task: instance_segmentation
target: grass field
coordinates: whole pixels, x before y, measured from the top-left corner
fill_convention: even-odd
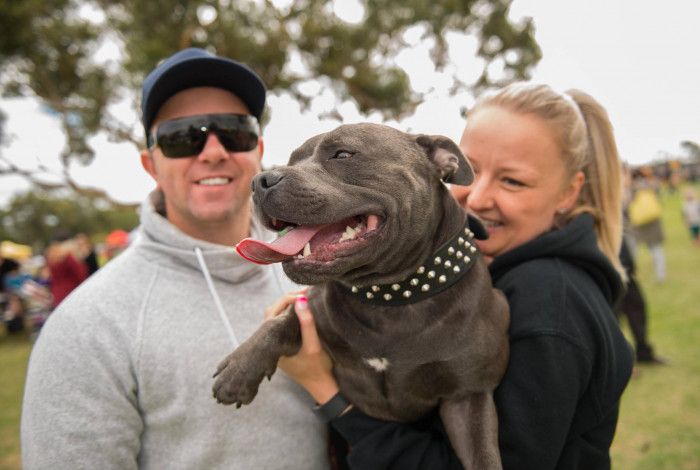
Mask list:
[[[614,470],[700,470],[700,277],[697,273],[700,266],[700,248],[692,246],[680,215],[680,200],[678,194],[664,196],[664,223],[667,239],[665,245],[668,264],[668,279],[660,285],[653,279],[651,258],[644,247],[639,250],[637,258],[639,278],[648,300],[650,340],[660,355],[670,360],[666,366],[638,366],[623,397],[620,421],[612,452]],[[7,337],[3,331],[0,336],[0,470],[21,469],[19,445],[19,421],[24,378],[30,347],[27,337]]]

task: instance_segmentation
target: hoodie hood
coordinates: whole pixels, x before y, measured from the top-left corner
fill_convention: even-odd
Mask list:
[[[237,254],[233,246],[228,246],[211,243],[189,236],[170,223],[162,214],[163,210],[163,194],[155,189],[142,204],[140,211],[141,226],[139,236],[136,242],[138,248],[144,249],[144,256],[157,259],[159,264],[178,269],[187,268],[200,271],[200,265],[195,252],[196,247],[201,249],[204,260],[212,278],[234,283],[242,282],[263,273],[261,267],[246,261]],[[274,234],[264,229],[254,216],[251,225],[251,236],[268,240],[273,238]]]
[[[574,219],[562,228],[552,230],[518,247],[495,258],[489,267],[493,279],[496,283],[499,278],[516,266],[534,259],[548,257],[559,258],[586,271],[595,281],[605,296],[611,307],[623,293],[624,286],[620,277],[609,260],[598,247],[594,227],[593,217],[589,214],[582,214]]]

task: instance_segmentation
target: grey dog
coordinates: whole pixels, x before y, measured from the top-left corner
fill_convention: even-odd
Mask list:
[[[509,352],[507,335],[509,312],[504,296],[492,287],[488,271],[473,242],[474,232],[485,236],[484,229],[455,202],[444,182],[468,186],[473,180],[473,171],[455,143],[446,137],[408,134],[380,124],[353,124],[311,138],[292,153],[288,166],[262,172],[253,180],[253,197],[257,214],[269,228],[288,231],[271,244],[246,239],[237,249],[244,257],[259,263],[282,262],[285,273],[297,283],[313,285],[308,296],[322,344],[334,362],[333,372],[344,395],[364,413],[380,419],[411,422],[437,407],[456,454],[466,469],[500,469],[496,409],[491,395],[505,371]],[[291,309],[264,324],[217,367],[214,395],[222,403],[250,404],[263,378],[272,376],[280,357],[294,355],[300,348],[301,337],[297,317]]]

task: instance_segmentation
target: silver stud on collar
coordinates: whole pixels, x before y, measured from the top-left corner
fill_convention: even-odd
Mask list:
[[[478,253],[478,248],[472,243],[473,232],[464,227],[464,232],[458,233],[457,240],[452,239],[452,245],[448,244],[433,254],[434,269],[426,268],[430,263],[429,259],[427,265],[419,266],[413,276],[391,284],[381,285],[377,284],[366,287],[351,286],[349,290],[355,294],[364,295],[367,300],[374,302],[386,301],[385,305],[400,305],[425,298],[441,291],[461,278],[464,272],[468,271],[473,260],[472,255]],[[458,261],[464,261],[464,270]],[[469,238],[465,240],[464,234]],[[416,299],[412,299],[415,295]]]

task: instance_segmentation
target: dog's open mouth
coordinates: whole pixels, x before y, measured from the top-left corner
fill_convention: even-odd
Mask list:
[[[236,251],[245,259],[260,264],[267,264],[297,259],[324,261],[332,261],[338,251],[349,248],[356,244],[365,242],[368,235],[377,230],[380,225],[381,220],[379,216],[371,214],[352,217],[331,224],[315,225],[297,225],[275,219],[271,219],[271,225],[275,228],[283,231],[279,238],[270,243],[250,238],[246,238],[236,245]]]

